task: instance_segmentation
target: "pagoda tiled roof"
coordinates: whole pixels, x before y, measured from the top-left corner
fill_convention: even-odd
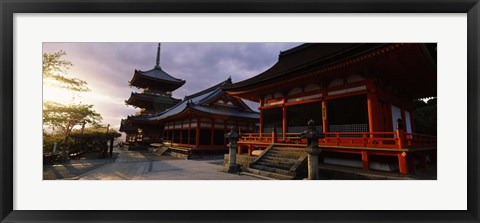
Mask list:
[[[138,93],[132,92],[130,97],[126,102],[126,103],[131,105],[135,105],[135,100],[146,101],[146,102],[157,103],[166,104],[164,105],[170,106],[174,105],[181,101],[180,99],[176,99],[171,97],[171,96],[160,95],[147,93]]]
[[[133,86],[146,89],[146,88],[164,91],[173,91],[185,84],[185,80],[178,79],[173,77],[165,72],[157,65],[153,70],[145,71],[135,70],[134,75],[129,83]]]
[[[259,114],[251,110],[248,106],[244,104],[244,109],[238,107],[216,106],[212,106],[208,104],[213,99],[220,97],[226,93],[220,88],[232,84],[230,77],[229,79],[209,88],[191,95],[187,96],[179,103],[173,107],[149,119],[155,121],[166,119],[171,117],[176,116],[188,110],[195,110],[201,112],[212,114],[222,115],[242,118],[259,119]]]
[[[164,71],[163,70],[160,66],[156,66],[156,67],[150,70],[146,71],[137,70],[138,73],[147,77],[155,79],[160,81],[164,81],[180,83],[184,83],[186,81],[173,77]]]
[[[152,118],[157,116],[158,115],[162,113],[160,112],[152,114],[146,114],[132,115],[127,117],[127,121],[130,122],[147,122],[151,121]]]
[[[172,76],[163,70],[160,65],[160,43],[158,44],[157,53],[156,64],[153,69],[145,71],[139,70],[135,70],[134,75],[129,83],[130,85],[135,86],[141,88],[145,88],[158,90],[165,91],[173,91],[185,84],[185,80],[178,79]]]
[[[121,125],[119,131],[124,132],[136,132],[137,130],[137,128],[133,126],[129,123],[127,119],[122,119],[121,121]]]

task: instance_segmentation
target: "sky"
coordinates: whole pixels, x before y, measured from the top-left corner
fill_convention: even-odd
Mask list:
[[[43,100],[47,100],[65,103],[73,102],[94,105],[94,110],[101,114],[105,125],[110,124],[111,128],[118,130],[120,126],[120,120],[134,114],[139,110],[125,104],[125,100],[129,98],[131,92],[141,92],[142,90],[128,85],[136,69],[141,70],[149,70],[155,67],[158,43],[43,43],[43,53],[51,53],[63,50],[68,54],[61,58],[72,62],[74,66],[69,69],[67,76],[79,78],[86,81],[91,91],[83,93],[74,93],[46,85],[43,89]],[[173,92],[173,97],[180,99],[214,85],[231,77],[233,82],[238,82],[257,75],[269,68],[277,62],[280,51],[284,51],[301,44],[299,43],[161,43],[161,68],[175,78],[186,80],[186,84]],[[256,110],[257,103],[248,103],[249,106]]]

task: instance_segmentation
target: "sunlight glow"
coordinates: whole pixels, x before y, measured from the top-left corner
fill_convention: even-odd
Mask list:
[[[78,93],[73,93],[73,92],[66,89],[60,88],[56,86],[49,80],[44,80],[43,91],[43,102],[48,101],[52,101],[64,104],[68,104],[78,100],[79,96]]]

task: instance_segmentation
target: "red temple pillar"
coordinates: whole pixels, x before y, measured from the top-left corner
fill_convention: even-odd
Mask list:
[[[260,103],[259,112],[260,112],[259,117],[259,132],[260,140],[261,140],[263,132],[263,113],[262,109],[263,105],[263,99],[260,99]]]
[[[363,169],[368,170],[369,168],[369,160],[367,151],[363,151],[361,152],[362,158],[362,163]]]
[[[378,132],[380,131],[379,126],[379,122],[380,116],[378,107],[379,107],[378,95],[376,94],[375,89],[371,89],[371,92],[367,94],[367,101],[369,125],[369,131],[370,133],[374,132]],[[374,137],[371,133],[370,137]]]
[[[253,147],[250,143],[248,146],[248,155],[251,156],[253,151]]]
[[[324,133],[327,132],[328,132],[328,126],[327,109],[327,102],[328,101],[324,100],[322,102],[322,129]]]
[[[287,115],[286,108],[284,105],[282,108],[282,135],[283,141],[285,141],[287,129]]]
[[[406,156],[406,152],[403,152],[397,155],[398,158],[399,170],[399,172],[402,174],[408,174],[408,164]]]
[[[200,137],[200,117],[197,117],[197,121],[196,132],[196,145],[194,145],[198,148],[200,144],[199,145]]]
[[[214,142],[214,127],[215,121],[212,117],[211,122],[212,120],[211,127],[211,146],[215,145],[214,144],[213,140]]]
[[[183,121],[181,121],[181,125],[179,126],[181,126],[180,131],[180,135],[179,133],[180,137],[179,144],[183,144]]]

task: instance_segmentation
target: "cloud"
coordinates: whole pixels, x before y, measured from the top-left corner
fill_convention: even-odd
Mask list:
[[[157,43],[44,43],[43,50],[50,53],[60,50],[66,51],[68,55],[63,58],[70,61],[75,65],[68,72],[74,76],[86,80],[91,91],[82,97],[83,103],[94,104],[96,110],[103,115],[105,123],[109,123],[113,126],[117,126],[120,121],[118,118],[133,114],[137,111],[130,106],[126,106],[123,102],[129,98],[131,91],[140,93],[141,89],[129,87],[128,82],[132,77],[135,69],[144,70],[152,69],[155,65],[157,47]],[[277,62],[279,52],[296,46],[301,43],[162,43],[161,54],[161,66],[166,72],[175,77],[187,81],[185,85],[173,92],[173,96],[180,99],[187,95],[195,93],[225,80],[230,76],[236,82],[252,77],[264,71]],[[248,103],[256,110],[256,103]]]

